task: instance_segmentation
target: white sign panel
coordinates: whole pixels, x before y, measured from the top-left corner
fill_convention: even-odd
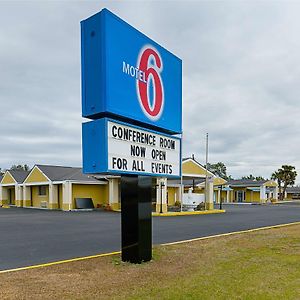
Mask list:
[[[108,137],[108,169],[111,171],[121,171],[145,175],[180,176],[180,139],[174,138],[166,135],[162,135],[149,131],[125,125],[110,121],[107,122]]]

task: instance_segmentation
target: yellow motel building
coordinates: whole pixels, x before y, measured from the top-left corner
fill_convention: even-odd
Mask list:
[[[180,202],[182,192],[183,200],[188,193],[198,194],[203,200],[206,204],[206,209],[213,209],[214,202],[218,203],[220,201],[221,193],[218,188],[219,187],[226,184],[226,180],[223,179],[215,175],[209,171],[206,171],[205,167],[193,158],[184,158],[182,162],[182,180],[167,180],[167,190],[166,201],[169,206],[173,206],[176,202]],[[207,192],[205,191],[206,183],[206,176],[207,178]],[[157,195],[157,199],[159,200],[159,195]]]
[[[225,187],[222,192],[222,200],[227,199],[223,202],[232,202],[241,203],[245,202],[252,203],[265,203],[269,201],[274,201],[278,200],[278,185],[275,181],[271,180],[262,180],[258,181],[254,180],[243,179],[239,180],[232,180],[228,181]]]
[[[1,180],[0,185],[0,204],[4,204],[15,205],[19,207],[23,206],[22,205],[22,200],[23,190],[22,183],[29,173],[28,171],[18,170],[7,170],[4,174]]]
[[[82,168],[46,165],[36,165],[29,171],[9,170],[5,172],[0,182],[0,205],[6,204],[19,207],[25,207],[49,209],[73,210],[78,208],[78,200],[89,201],[94,208],[98,208],[103,207],[107,209],[116,210],[121,208],[120,199],[120,176],[93,176],[82,173]],[[223,203],[236,202],[266,202],[271,199],[277,199],[278,191],[277,182],[270,180],[259,181],[247,180],[232,180],[228,182],[208,171],[198,162],[193,158],[185,158],[182,162],[182,179],[178,179],[156,178],[153,187],[153,207],[156,212],[167,212],[171,207],[180,206],[181,202],[185,203],[186,198],[192,196],[201,199],[205,204],[205,208],[209,210],[214,208],[214,203],[219,203],[221,199]]]
[[[27,207],[51,209],[71,210],[76,208],[76,199],[91,199],[94,207],[109,206],[110,202],[113,209],[117,208],[115,197],[118,197],[112,189],[116,184],[116,178],[97,178],[83,174],[81,168],[45,165],[35,165],[30,172],[20,171],[6,171],[1,181],[0,188],[0,204],[4,204],[15,205],[19,207]]]
[[[116,176],[92,176],[83,174],[81,168],[46,165],[35,165],[29,172],[17,170],[7,170],[0,180],[0,205],[6,204],[19,207],[24,207],[50,209],[71,210],[78,208],[76,203],[77,199],[91,199],[94,208],[103,207],[114,210],[121,208],[120,201],[120,177]],[[206,171],[204,167],[195,160],[189,158],[183,160],[182,166],[183,174],[183,180],[169,180],[166,178],[158,178],[155,180],[153,198],[156,211],[160,211],[162,207],[164,212],[168,211],[168,207],[172,206],[181,202],[181,197],[193,189],[193,193],[205,195],[205,183]],[[208,188],[209,188],[207,209],[213,208],[213,201],[218,195],[218,191],[215,190],[215,186],[219,184],[224,184],[227,182],[208,171]]]

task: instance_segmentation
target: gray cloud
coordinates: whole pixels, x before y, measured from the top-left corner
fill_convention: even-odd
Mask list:
[[[209,132],[209,157],[211,162],[223,161],[228,167],[229,173],[236,177],[249,174],[268,176],[282,164],[288,163],[296,166],[300,175],[300,161],[298,153],[300,130],[299,80],[300,70],[300,42],[299,38],[300,22],[297,14],[300,4],[295,2],[245,1],[208,2],[186,1],[144,2],[114,1],[14,2],[0,2],[0,108],[1,130],[0,167],[5,168],[15,163],[45,163],[81,166],[80,47],[80,21],[106,7],[111,10],[183,59],[183,92],[184,156],[194,153],[202,164],[205,158],[205,133]]]

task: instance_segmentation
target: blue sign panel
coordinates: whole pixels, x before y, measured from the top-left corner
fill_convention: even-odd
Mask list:
[[[119,174],[126,174],[145,175],[169,177],[177,177],[181,176],[181,166],[180,162],[181,152],[181,139],[170,135],[158,133],[154,131],[111,119],[105,118],[91,121],[83,124],[82,129],[83,159],[83,169],[84,173]]]
[[[82,42],[82,115],[87,118],[96,119],[103,117],[112,117],[145,127],[172,134],[182,133],[182,63],[180,59],[140,32],[104,8],[101,12],[81,22]]]

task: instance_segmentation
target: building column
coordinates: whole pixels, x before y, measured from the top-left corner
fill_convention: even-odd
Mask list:
[[[73,207],[72,194],[72,183],[68,181],[65,181],[62,186],[63,188],[63,194],[62,209],[65,210],[71,210],[75,207]]]
[[[51,183],[49,183],[49,203],[48,208],[51,209],[58,209],[58,185],[55,185]]]
[[[213,183],[213,179],[211,176],[209,179],[208,177],[207,187],[207,191],[205,188],[205,206],[206,210],[210,210],[214,209],[213,198],[214,188]]]
[[[116,210],[120,209],[120,203],[119,194],[120,196],[119,189],[119,178],[110,178],[108,179],[109,185],[108,190],[109,188],[109,200],[108,198],[109,205],[112,210]]]
[[[278,186],[277,186],[274,188],[273,197],[275,200],[278,200],[278,192],[279,194]]]
[[[217,199],[216,203],[220,203],[221,201],[221,191],[218,187],[217,198]]]
[[[168,212],[167,211],[167,178],[158,178],[157,180],[156,199],[156,212],[159,213],[162,211],[164,213]]]
[[[23,205],[22,201],[23,197],[22,188],[20,185],[16,184],[15,187],[15,205],[18,207],[22,207]]]
[[[230,201],[230,192],[228,189],[226,192],[226,203],[229,203]]]
[[[31,187],[29,186],[24,185],[23,188],[23,205],[24,207],[28,207],[32,206],[31,199]]]
[[[266,201],[266,188],[265,186],[261,186],[260,189],[260,199],[261,203],[265,203]]]
[[[8,204],[8,201],[7,188],[6,188],[1,185],[0,186],[0,205],[4,205]]]

